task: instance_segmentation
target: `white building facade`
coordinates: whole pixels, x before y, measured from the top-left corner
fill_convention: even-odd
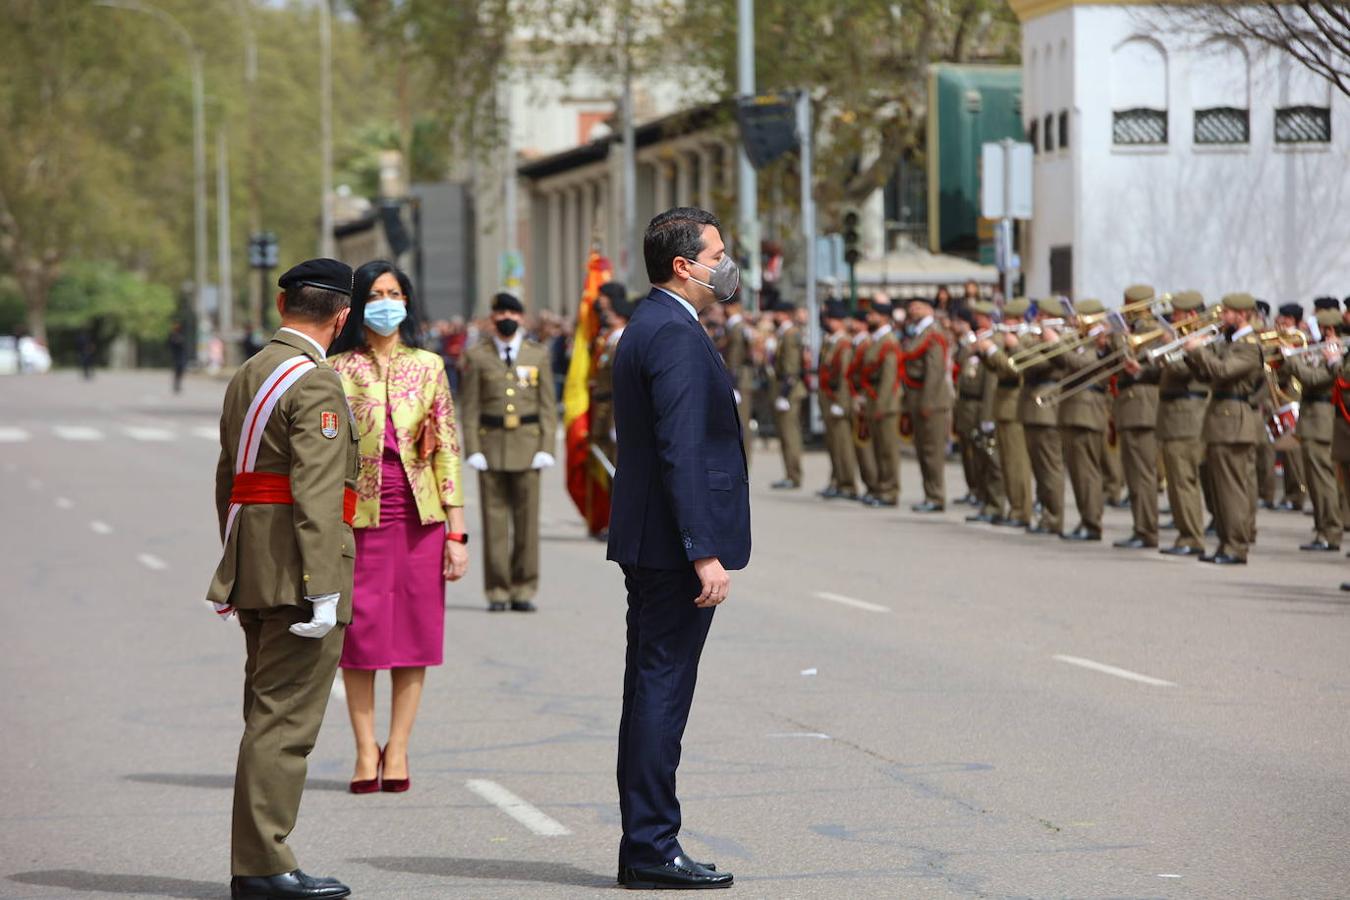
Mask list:
[[[1350,141],[1350,100],[1280,51],[1235,39],[1197,37],[1179,15],[1152,4],[1123,2],[1106,4],[1061,0],[1010,0],[1023,24],[1024,122],[1035,149],[1034,214],[1021,248],[1029,296],[1060,294],[1117,302],[1125,285],[1144,281],[1163,291],[1198,289],[1210,300],[1232,291],[1246,291],[1273,302],[1307,302],[1316,295],[1350,293]]]

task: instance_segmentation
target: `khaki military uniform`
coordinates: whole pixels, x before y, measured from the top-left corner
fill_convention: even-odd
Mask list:
[[[592,352],[593,364],[589,381],[589,432],[591,444],[599,449],[612,466],[617,464],[617,450],[614,439],[613,400],[613,364],[614,352],[624,329],[620,328],[604,333],[598,337]]]
[[[849,410],[851,401],[847,378],[847,371],[853,355],[853,345],[848,335],[842,331],[827,337],[827,342],[822,351],[819,369],[819,391],[825,427],[826,446],[831,463],[830,487],[849,499],[857,496],[857,473],[852,426]]]
[[[1012,523],[1030,524],[1032,512],[1032,468],[1020,416],[1021,378],[1011,367],[1008,355],[1002,350],[996,350],[987,355],[986,362],[995,379],[995,386],[992,410],[996,427],[996,442],[1009,509],[1007,514]]]
[[[1344,406],[1335,403],[1339,394],[1333,386],[1333,404],[1335,411],[1331,449],[1333,462],[1335,465],[1341,505],[1341,518],[1343,523],[1350,523],[1350,414],[1350,396],[1340,398]],[[1350,354],[1343,361],[1338,377],[1338,381],[1350,381]],[[1341,340],[1350,340],[1343,336]]]
[[[867,496],[875,496],[878,489],[878,480],[875,445],[871,433],[872,428],[863,376],[863,361],[871,344],[871,335],[864,335],[861,340],[854,341],[850,360],[845,373],[851,402],[850,415],[855,454],[861,479]]]
[[[1257,401],[1258,390],[1264,382],[1262,350],[1250,334],[1234,342],[1219,342],[1186,353],[1186,361],[1194,373],[1209,383],[1212,390],[1203,425],[1202,436],[1206,443],[1206,460],[1213,480],[1215,521],[1219,542],[1216,554],[1225,554],[1244,561],[1255,534],[1255,468],[1257,443],[1266,440]]]
[[[954,429],[961,450],[963,467],[968,491],[980,500],[982,514],[997,518],[1003,517],[1006,510],[1006,499],[996,437],[983,431],[986,423],[996,423],[994,409],[999,377],[983,360],[971,343],[958,348],[956,359],[958,371],[954,417]]]
[[[801,330],[794,324],[779,333],[773,363],[771,392],[775,400],[775,422],[784,463],[785,479],[799,485],[802,481],[802,458],[803,442],[801,415],[801,405],[808,392],[803,377],[803,342]],[[787,410],[777,409],[779,400],[787,400]]]
[[[735,385],[737,407],[740,419],[747,464],[751,457],[753,446],[753,433],[750,424],[755,385],[755,370],[752,351],[752,339],[748,325],[741,316],[736,315],[726,323],[724,336],[720,347],[724,361]]]
[[[1120,448],[1121,461],[1129,496],[1133,520],[1133,534],[1150,546],[1158,545],[1158,451],[1156,437],[1157,410],[1159,401],[1157,385],[1145,383],[1123,373],[1116,380],[1117,393],[1114,404],[1114,417]]]
[[[1103,512],[1102,467],[1108,418],[1106,389],[1096,382],[1079,390],[1056,405],[1064,459],[1079,515],[1081,527],[1097,535],[1101,535]],[[1068,379],[1098,364],[1100,358],[1094,349],[1080,347],[1077,351],[1061,354],[1056,360],[1061,378]]]
[[[524,339],[509,368],[499,351],[495,339],[488,338],[464,353],[460,395],[464,449],[467,457],[479,452],[485,455],[489,470],[479,473],[483,537],[485,593],[490,602],[531,600],[537,591],[539,572],[539,470],[530,468],[536,452],[554,453],[557,417],[548,351],[543,345]]]
[[[1170,509],[1178,534],[1174,546],[1204,549],[1204,513],[1201,468],[1205,455],[1202,427],[1209,394],[1208,386],[1196,378],[1184,359],[1171,362],[1160,362],[1146,366],[1137,376],[1138,380],[1157,384],[1159,399],[1155,432],[1162,454]]]
[[[900,447],[899,418],[901,402],[900,395],[900,352],[899,343],[893,331],[887,328],[884,333],[874,334],[865,349],[861,351],[860,376],[865,398],[865,408],[875,459],[877,484],[872,496],[886,505],[897,505],[900,492]]]
[[[1108,428],[1103,457],[1103,489],[1105,502],[1114,506],[1121,505],[1125,482],[1121,458],[1119,435],[1112,415],[1108,415]]]
[[[355,542],[351,527],[344,519],[345,492],[355,490],[358,465],[357,438],[339,376],[309,340],[284,330],[239,369],[226,390],[220,425],[222,449],[216,475],[216,502],[224,549],[206,598],[236,608],[244,634],[246,654],[243,711],[245,726],[239,749],[234,791],[230,871],[237,876],[267,876],[295,870],[298,864],[285,840],[294,828],[307,771],[307,761],[322,723],[351,611]],[[231,522],[231,497],[240,442],[251,403],[280,365],[304,358],[316,364],[283,392],[267,419],[257,418],[263,434],[251,472],[287,476],[293,503],[247,503],[236,508]],[[337,625],[321,640],[291,635],[289,626],[312,619],[312,606],[305,598],[338,594]]]
[[[1263,379],[1254,398],[1263,426],[1263,439],[1256,443],[1256,481],[1257,489],[1255,499],[1269,509],[1275,506],[1277,475],[1275,470],[1276,460],[1276,452],[1269,434],[1264,428],[1265,419],[1274,412],[1275,404],[1267,381]]]
[[[1024,369],[1018,410],[1035,479],[1036,497],[1042,508],[1041,519],[1037,524],[1039,528],[1058,534],[1063,528],[1064,476],[1062,445],[1055,406],[1036,402],[1047,394],[1055,383],[1053,360],[1035,364]],[[1029,349],[1042,339],[1030,335],[1022,344]]]
[[[904,340],[901,375],[904,386],[903,407],[912,424],[915,449],[920,468],[925,501],[945,507],[945,463],[948,438],[951,432],[951,414],[953,395],[949,364],[948,341],[935,322],[930,321],[924,328]]]
[[[1304,471],[1312,500],[1316,538],[1334,547],[1340,546],[1343,524],[1331,446],[1338,412],[1334,407],[1332,395],[1336,374],[1319,356],[1311,358],[1305,355],[1288,358],[1282,365],[1287,374],[1302,384],[1302,395],[1297,431]]]

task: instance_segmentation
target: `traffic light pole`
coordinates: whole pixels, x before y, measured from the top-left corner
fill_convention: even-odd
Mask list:
[[[746,305],[749,309],[758,310],[758,297],[761,286],[760,241],[757,213],[757,173],[750,160],[742,139],[738,160],[738,227],[747,263],[744,270],[745,281],[750,289]],[[749,98],[755,95],[754,38],[754,0],[737,0],[738,26],[737,56],[738,60],[738,92],[741,97]]]
[[[849,292],[850,312],[856,312],[858,305],[858,296],[856,272],[856,268],[854,263],[848,263],[849,279]]]

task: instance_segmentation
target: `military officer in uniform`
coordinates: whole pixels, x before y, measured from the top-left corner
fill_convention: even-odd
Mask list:
[[[801,401],[808,395],[803,375],[803,333],[796,322],[797,307],[789,301],[779,300],[771,311],[776,324],[776,346],[773,357],[772,376],[775,422],[784,463],[785,477],[771,485],[776,489],[797,489],[802,482],[802,445]]]
[[[1060,535],[1063,525],[1064,483],[1063,458],[1057,412],[1053,404],[1046,404],[1043,399],[1055,382],[1053,361],[1035,361],[1023,369],[1021,393],[1019,399],[1019,413],[1035,480],[1036,496],[1041,506],[1041,519],[1027,531],[1035,535]],[[1051,297],[1038,301],[1039,317],[1060,318],[1064,316],[1064,307],[1057,298]],[[1053,328],[1045,328],[1039,337],[1028,335],[1025,344],[1029,347],[1057,339],[1057,334]]]
[[[968,487],[979,503],[978,511],[965,519],[970,522],[999,523],[1005,519],[1006,501],[995,433],[996,429],[995,405],[998,377],[984,361],[977,345],[979,341],[992,336],[994,305],[978,299],[967,304],[966,314],[971,318],[957,352],[957,396],[954,417],[954,429],[961,446]]]
[[[823,322],[826,334],[819,365],[819,393],[825,425],[826,445],[831,464],[831,482],[821,494],[824,499],[857,499],[857,474],[852,427],[848,409],[850,402],[846,373],[852,357],[853,345],[847,329],[846,311],[841,301],[829,298],[824,305]]]
[[[1320,355],[1303,354],[1287,358],[1282,365],[1284,372],[1302,384],[1302,397],[1296,433],[1299,440],[1304,472],[1313,503],[1315,533],[1313,541],[1300,545],[1301,551],[1339,551],[1343,525],[1331,448],[1336,413],[1332,395],[1342,354],[1340,348],[1334,344],[1341,317],[1333,310],[1318,310],[1316,318],[1324,340],[1330,344]]]
[[[852,346],[851,355],[845,371],[845,379],[848,385],[850,406],[849,410],[854,449],[858,465],[859,474],[865,491],[859,500],[867,504],[876,494],[878,487],[875,447],[871,436],[871,424],[867,407],[867,396],[863,382],[862,363],[866,350],[870,346],[871,336],[866,310],[861,308],[854,311],[849,320],[850,339]]]
[[[294,827],[305,782],[308,758],[322,723],[351,612],[355,543],[351,527],[356,502],[357,439],[339,375],[325,362],[327,348],[342,329],[349,314],[353,275],[351,268],[333,259],[316,259],[294,266],[279,279],[278,309],[282,325],[269,344],[243,364],[227,387],[220,424],[221,450],[216,477],[216,502],[224,550],[206,597],[223,617],[237,614],[245,637],[244,729],[235,776],[231,848],[232,898],[329,898],[349,896],[349,889],[335,880],[308,876],[299,869],[287,839]]]
[[[859,380],[865,400],[864,408],[874,454],[876,470],[876,487],[865,501],[871,507],[896,507],[900,491],[900,437],[899,428],[900,402],[900,347],[892,327],[893,305],[879,294],[871,303],[866,314],[870,336],[865,349],[861,347],[855,358],[855,364],[859,366]]]
[[[520,328],[525,316],[521,300],[508,293],[498,293],[491,302],[494,333],[464,354],[461,384],[461,406],[466,463],[479,472],[484,548],[485,592],[490,612],[507,610],[533,612],[539,576],[539,520],[540,470],[553,466],[557,414],[547,348],[526,338]]]
[[[1096,379],[1080,390],[1072,379],[1077,375],[1089,376],[1089,370],[1097,366],[1108,351],[1108,337],[1102,326],[1097,326],[1098,333],[1094,342],[1060,355],[1053,360],[1060,379],[1069,381],[1067,389],[1075,392],[1056,405],[1065,465],[1079,514],[1079,523],[1074,530],[1061,535],[1066,541],[1101,541],[1103,516],[1102,467],[1108,418],[1106,388]],[[1099,315],[1104,310],[1101,301],[1085,298],[1076,305],[1076,313],[1083,315]]]
[[[753,446],[753,432],[751,428],[751,414],[755,384],[755,365],[753,355],[753,342],[752,325],[745,319],[739,293],[735,298],[724,305],[725,321],[719,349],[735,386],[734,392],[740,418],[746,457],[750,461]]]
[[[1260,414],[1255,404],[1258,390],[1264,382],[1263,354],[1249,321],[1255,316],[1255,300],[1247,293],[1226,294],[1222,301],[1222,319],[1227,339],[1203,347],[1203,337],[1193,336],[1185,343],[1186,361],[1194,373],[1212,386],[1203,428],[1207,461],[1214,487],[1216,527],[1219,543],[1214,554],[1201,556],[1200,560],[1221,565],[1246,564],[1248,548],[1255,534],[1255,471],[1257,442],[1265,439]]]
[[[1017,329],[1022,328],[1030,303],[1024,298],[1014,298],[1006,303],[1003,309],[1002,331],[996,335],[978,340],[975,346],[977,351],[984,356],[987,366],[996,379],[992,411],[995,424],[995,438],[1008,506],[1007,518],[997,524],[1029,529],[1032,513],[1032,469],[1019,413],[1022,378],[1011,366],[1009,358],[1020,346]]]
[[[633,304],[627,299],[625,286],[618,282],[608,282],[600,287],[600,295],[604,300],[602,329],[597,335],[592,354],[593,363],[588,384],[589,392],[589,440],[613,466],[617,463],[613,417],[613,353],[632,313]]]
[[[927,513],[940,512],[945,509],[945,463],[948,438],[951,432],[952,389],[949,342],[934,319],[933,307],[926,299],[914,298],[907,303],[907,321],[902,349],[901,377],[904,386],[903,405],[913,427],[914,443],[923,482],[924,500],[910,508],[915,512]]]
[[[1283,475],[1283,498],[1276,508],[1289,512],[1301,512],[1309,495],[1308,476],[1305,470],[1304,457],[1300,447],[1291,446],[1277,451],[1277,461],[1281,464]],[[1307,338],[1307,333],[1303,327],[1304,317],[1302,305],[1295,303],[1280,305],[1275,319],[1276,329],[1289,334],[1301,333]],[[1300,381],[1289,374],[1291,367],[1281,366],[1279,372],[1279,386],[1289,399],[1303,406],[1303,387]],[[1296,429],[1296,436],[1285,436],[1281,443],[1298,443],[1300,432]]]
[[[1157,548],[1159,524],[1158,513],[1158,454],[1156,438],[1158,391],[1156,384],[1138,382],[1130,371],[1134,366],[1128,365],[1117,377],[1114,418],[1133,520],[1133,532],[1129,537],[1115,542],[1113,546],[1123,549]],[[1154,289],[1147,285],[1135,285],[1126,289],[1123,300],[1127,305],[1154,299]],[[1137,319],[1137,327],[1147,330],[1156,327],[1150,318]]]

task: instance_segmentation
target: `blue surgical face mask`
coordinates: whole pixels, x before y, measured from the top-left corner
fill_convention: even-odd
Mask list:
[[[379,334],[386,337],[395,333],[407,316],[407,304],[401,301],[389,299],[379,299],[367,303],[364,312],[364,325]]]

